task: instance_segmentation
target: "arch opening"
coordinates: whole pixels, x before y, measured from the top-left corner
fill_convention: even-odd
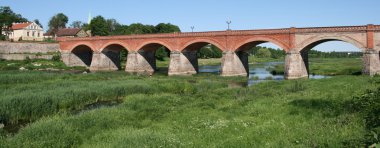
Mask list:
[[[127,59],[128,51],[124,46],[117,44],[111,44],[107,46],[100,52],[103,54],[109,59],[109,66],[114,67],[115,67],[119,70],[124,70],[126,65]]]
[[[85,45],[78,45],[80,46],[76,46],[71,52],[76,58],[72,58],[70,62],[73,63],[70,65],[79,66],[85,66],[90,67],[92,61],[93,55],[93,50],[89,47]]]
[[[239,57],[243,63],[245,68],[248,73],[249,79],[249,84],[253,84],[264,80],[279,79],[284,79],[283,71],[284,67],[284,59],[286,54],[283,48],[277,44],[270,41],[262,40],[253,41],[247,42],[236,49],[236,53]]]
[[[170,52],[169,48],[164,45],[160,43],[150,43],[141,47],[138,51],[139,55],[143,57],[147,65],[145,65],[145,69],[149,69],[146,71],[150,72],[167,73],[168,71],[168,63],[170,56]]]
[[[215,73],[219,74],[220,72],[221,66],[220,66],[222,55],[223,57],[223,52],[218,46],[206,41],[201,41],[199,42],[195,42],[188,45],[181,51],[182,54],[191,65],[188,69],[192,69],[195,73]]]
[[[305,66],[309,78],[329,76],[338,75],[360,75],[365,67],[363,61],[363,54],[364,48],[355,43],[344,40],[331,38],[317,40],[307,45],[299,51]]]

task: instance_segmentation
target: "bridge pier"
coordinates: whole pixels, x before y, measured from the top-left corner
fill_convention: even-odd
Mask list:
[[[237,54],[236,52],[230,51],[225,51],[227,52],[223,52],[222,62],[221,69],[221,76],[248,76],[248,54],[244,52],[240,52]]]
[[[105,51],[107,52],[98,53],[94,53],[93,56],[90,68],[90,71],[115,71],[119,70],[120,61],[119,54],[111,51]]]
[[[198,65],[197,52],[195,51],[183,51],[185,52],[172,51],[170,54],[170,60],[168,74],[169,76],[176,75],[189,75],[196,74],[198,71]]]
[[[92,58],[92,54],[86,55],[88,54],[82,54],[78,56],[78,55],[71,53],[66,53],[62,52],[61,54],[61,58],[65,65],[70,66],[78,66],[89,67],[91,63]]]
[[[305,62],[302,57],[300,52],[293,50],[291,50],[287,52],[285,60],[285,72],[284,70],[285,75],[285,79],[290,79],[307,78],[308,76],[308,72],[306,67]]]
[[[367,50],[363,53],[363,64],[364,64],[362,72],[364,74],[372,76],[378,74],[380,74],[380,61],[379,52],[371,49]]]
[[[127,61],[125,71],[129,73],[148,74],[153,74],[156,69],[156,61],[154,52],[149,52],[141,50],[137,52],[136,51],[132,51],[128,53]]]

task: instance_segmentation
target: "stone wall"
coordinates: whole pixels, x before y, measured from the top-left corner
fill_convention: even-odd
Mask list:
[[[52,53],[59,52],[59,44],[55,43],[22,43],[4,42],[0,42],[0,59],[11,60],[22,60],[28,57],[31,59],[51,59],[52,57]]]

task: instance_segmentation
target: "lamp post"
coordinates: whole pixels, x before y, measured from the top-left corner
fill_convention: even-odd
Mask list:
[[[192,33],[195,27],[193,26],[191,26],[191,27]]]
[[[228,29],[226,30],[232,30],[230,28],[230,24],[233,22],[229,20],[230,21],[226,21],[226,22],[228,25]]]

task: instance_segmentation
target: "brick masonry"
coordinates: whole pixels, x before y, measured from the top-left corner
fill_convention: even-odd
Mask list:
[[[285,74],[288,79],[299,78],[307,76],[308,61],[306,57],[307,51],[316,45],[328,41],[337,40],[347,42],[353,44],[365,53],[372,52],[367,56],[363,56],[364,66],[363,72],[372,75],[380,72],[380,58],[379,54],[380,48],[380,25],[368,25],[366,26],[325,27],[303,28],[293,28],[275,29],[253,30],[223,31],[209,32],[181,33],[154,34],[142,35],[115,36],[99,37],[75,38],[59,38],[60,44],[61,52],[66,53],[70,53],[79,46],[87,46],[89,50],[94,53],[92,60],[91,69],[96,70],[103,69],[114,70],[116,64],[112,65],[111,61],[116,61],[111,59],[105,60],[111,56],[102,56],[102,51],[110,46],[115,45],[125,48],[132,54],[128,55],[128,60],[126,68],[126,72],[142,72],[153,73],[156,68],[155,63],[154,51],[160,46],[164,46],[173,53],[169,68],[169,75],[186,74],[191,74],[197,71],[197,64],[191,56],[187,56],[183,53],[188,49],[195,51],[199,50],[199,45],[212,44],[220,48],[223,52],[221,75],[226,76],[238,76],[247,75],[248,71],[247,58],[239,53],[261,43],[270,42],[275,44],[287,52]]]

